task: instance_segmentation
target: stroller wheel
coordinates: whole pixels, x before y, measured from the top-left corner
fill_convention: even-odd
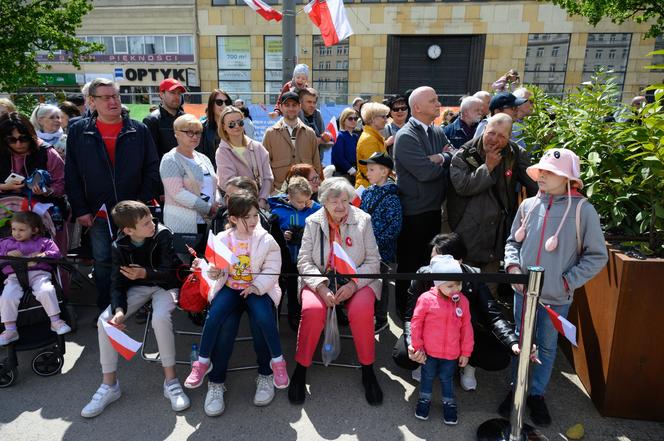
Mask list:
[[[32,370],[38,375],[45,377],[51,376],[59,373],[64,364],[64,360],[61,354],[51,349],[40,352],[32,359]]]
[[[11,386],[16,380],[18,376],[18,371],[17,367],[11,368],[6,365],[6,361],[2,361],[4,362],[0,362],[0,388],[6,388]]]

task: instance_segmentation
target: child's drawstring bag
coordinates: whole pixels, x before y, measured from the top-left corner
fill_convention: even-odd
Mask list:
[[[324,365],[327,366],[339,356],[340,352],[340,338],[335,307],[327,308],[327,318],[324,333],[324,340],[322,348],[322,360]]]

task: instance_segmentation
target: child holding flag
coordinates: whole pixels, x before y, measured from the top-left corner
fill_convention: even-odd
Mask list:
[[[593,207],[578,191],[584,187],[580,176],[579,157],[568,149],[553,148],[545,152],[539,163],[526,169],[527,173],[539,186],[539,194],[523,201],[514,220],[505,250],[505,268],[510,273],[519,273],[534,265],[545,268],[544,282],[537,311],[536,328],[534,333],[541,363],[533,366],[526,404],[529,409],[532,422],[540,426],[550,426],[551,418],[544,400],[544,396],[552,371],[556,355],[558,334],[543,305],[547,305],[564,321],[573,299],[574,290],[582,286],[599,272],[607,262],[608,256],[598,214]],[[520,331],[523,305],[524,286],[515,286],[514,309],[517,335]],[[512,406],[512,391],[499,406],[499,414],[508,417]],[[516,363],[513,362],[512,377],[516,372]]]
[[[154,330],[165,378],[163,386],[164,397],[170,400],[172,409],[177,412],[187,409],[190,403],[175,374],[175,344],[171,316],[176,305],[175,300],[179,283],[176,276],[176,270],[181,263],[175,253],[173,246],[173,236],[170,230],[164,226],[154,222],[149,208],[141,202],[128,200],[119,202],[113,209],[111,214],[114,222],[120,230],[119,237],[112,243],[111,294],[111,304],[99,317],[97,326],[103,381],[91,400],[81,411],[82,417],[91,418],[103,413],[106,406],[120,398],[121,393],[117,376],[118,355],[110,338],[105,329],[105,323],[119,329],[125,329],[124,321],[148,301],[152,302],[152,326]]]
[[[255,406],[266,406],[274,399],[274,387],[281,389],[288,387],[289,381],[280,341],[274,310],[279,303],[281,294],[278,281],[281,265],[281,254],[279,246],[272,236],[260,226],[258,201],[255,196],[245,191],[240,191],[228,196],[228,216],[231,227],[217,235],[206,253],[211,267],[207,276],[216,281],[208,296],[210,306],[200,342],[199,359],[192,364],[192,370],[185,383],[186,388],[198,388],[202,383],[205,375],[209,373],[209,380],[204,409],[207,416],[219,416],[224,410],[225,376],[242,312],[245,306],[249,313],[259,367],[254,402]],[[192,266],[197,266],[201,263],[197,258]]]

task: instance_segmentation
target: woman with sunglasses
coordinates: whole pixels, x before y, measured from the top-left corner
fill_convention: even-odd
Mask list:
[[[195,151],[203,132],[203,125],[194,115],[186,114],[177,118],[173,125],[175,135],[178,145],[163,156],[160,165],[160,174],[165,191],[164,216],[164,224],[175,233],[190,233],[202,235],[196,247],[198,252],[202,252],[205,241],[204,234],[209,220],[216,215],[219,204],[219,199],[217,189],[217,179],[213,165],[206,155]]]
[[[387,104],[390,109],[389,115],[392,121],[386,125],[383,132],[383,136],[385,139],[385,145],[391,157],[392,154],[392,149],[396,134],[399,130],[407,122],[410,113],[406,97],[398,95],[389,99]]]
[[[228,106],[222,113],[219,120],[219,131],[220,143],[215,155],[220,188],[224,188],[229,179],[238,176],[245,176],[255,181],[259,190],[259,204],[262,209],[268,209],[267,199],[270,195],[274,180],[274,176],[270,167],[269,154],[261,143],[250,138],[244,133],[244,116],[241,110],[233,106]]]
[[[211,93],[208,102],[206,112],[206,118],[203,124],[203,134],[196,150],[209,158],[211,162],[216,168],[215,159],[215,154],[220,142],[218,131],[218,121],[223,111],[233,103],[230,97],[226,92],[220,89],[214,89]]]
[[[349,107],[343,110],[339,118],[339,126],[340,130],[335,143],[332,149],[332,163],[335,167],[335,171],[334,176],[346,177],[353,185],[355,184],[356,166],[357,160],[356,156],[359,137],[354,131],[357,126],[359,118],[355,109]]]

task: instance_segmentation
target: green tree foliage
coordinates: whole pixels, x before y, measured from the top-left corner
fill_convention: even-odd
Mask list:
[[[0,0],[0,92],[15,92],[24,87],[39,85],[38,69],[51,67],[37,61],[37,52],[46,52],[51,60],[55,51],[63,50],[70,56],[69,61],[78,68],[81,58],[92,53],[103,49],[102,45],[84,42],[75,37],[76,30],[81,24],[83,17],[93,8],[90,0]]]
[[[621,24],[626,21],[633,20],[638,23],[647,22],[651,22],[651,27],[645,36],[646,38],[655,37],[664,34],[664,15],[662,15],[663,7],[661,0],[550,0],[553,4],[557,5],[566,10],[570,14],[584,16],[593,27],[604,18],[609,18],[613,23]]]

